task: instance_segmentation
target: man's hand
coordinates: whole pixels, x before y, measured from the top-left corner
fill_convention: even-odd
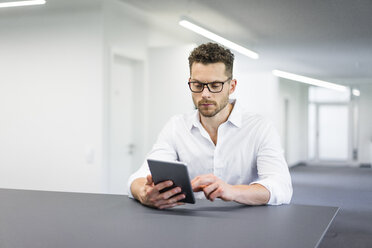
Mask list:
[[[201,175],[196,177],[191,181],[192,187],[194,192],[198,192],[203,191],[207,199],[213,201],[217,198],[221,198],[221,199],[226,201],[230,201],[234,200],[235,195],[234,197],[235,190],[233,186],[226,183],[219,178],[212,174],[209,174],[205,175]]]
[[[172,189],[162,193],[158,192],[164,189],[173,185],[173,181],[166,181],[159,183],[155,185],[151,175],[147,175],[147,181],[143,187],[142,186],[139,194],[137,199],[143,204],[152,207],[161,209],[174,207],[179,205],[183,205],[185,203],[179,201],[185,198],[185,194],[178,194],[182,191],[180,187],[176,187]]]

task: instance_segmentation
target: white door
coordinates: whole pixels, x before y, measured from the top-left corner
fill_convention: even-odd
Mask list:
[[[124,194],[126,191],[126,183],[131,173],[132,161],[135,146],[133,142],[133,98],[133,89],[135,66],[135,62],[119,55],[113,55],[111,63],[110,83],[109,92],[109,116],[108,133],[109,140],[108,145],[109,183],[109,193],[116,194]]]
[[[318,157],[319,161],[347,162],[349,158],[349,112],[348,105],[344,104],[339,104],[335,105],[329,104],[318,104]]]

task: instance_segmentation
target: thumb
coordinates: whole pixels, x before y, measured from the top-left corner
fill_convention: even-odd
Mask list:
[[[146,184],[148,185],[152,185],[153,184],[153,180],[151,175],[147,175],[147,180]]]

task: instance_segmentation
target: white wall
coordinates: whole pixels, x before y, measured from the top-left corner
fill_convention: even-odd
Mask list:
[[[102,99],[101,94],[102,90],[101,41],[101,27],[99,15],[99,6],[96,1],[91,1],[89,5],[79,10],[67,7],[62,9],[51,2],[41,8],[23,9],[3,9],[0,18],[0,69],[0,187],[75,191],[102,192],[101,176],[102,172],[101,161]],[[94,151],[94,160],[90,165],[85,159],[86,148]]]
[[[79,0],[69,3],[61,0],[52,2],[39,8],[3,11],[0,20],[0,69],[0,187],[83,192],[107,192],[108,185],[107,142],[108,99],[107,94],[109,79],[110,61],[112,54],[117,54],[142,63],[142,72],[138,73],[135,99],[136,111],[133,117],[136,121],[135,137],[138,144],[137,155],[132,170],[136,169],[142,161],[158,131],[152,132],[153,123],[160,126],[164,123],[161,118],[149,116],[148,112],[155,113],[151,91],[154,86],[148,72],[148,60],[157,61],[148,51],[148,47],[166,44],[174,47],[181,46],[188,43],[175,36],[151,27],[151,17],[144,12],[116,0],[98,1]],[[187,68],[182,65],[188,62],[177,52],[173,54],[172,47],[168,52],[168,57],[174,65],[182,64],[173,74],[166,71],[168,79],[183,78]]]
[[[237,87],[235,92],[230,98],[237,98],[248,111],[255,113],[257,113],[267,118],[279,129],[278,117],[279,118],[277,109],[278,93],[278,83],[277,79],[268,72],[253,73],[244,71],[235,70],[234,76],[237,81]],[[240,62],[237,60],[236,64]]]
[[[367,163],[372,164],[372,112],[371,108],[372,104],[372,79],[370,83],[360,84],[358,88],[360,89],[361,93],[359,100],[359,130],[358,141],[359,157],[358,159],[359,163]]]
[[[188,58],[189,54],[194,47],[192,44],[187,46],[167,47],[154,47],[149,49],[149,64],[148,101],[148,123],[147,127],[148,139],[148,151],[156,140],[159,133],[171,116],[178,114],[186,113],[194,110],[191,94],[187,83],[190,75],[189,71]]]
[[[306,162],[308,155],[308,86],[304,84],[289,80],[279,78],[279,91],[278,106],[280,121],[280,132],[283,140],[282,142],[285,152],[287,161],[290,167],[302,162]],[[288,107],[287,120],[285,120],[285,102],[286,98],[288,102]],[[284,133],[286,129],[288,133]]]
[[[136,121],[134,133],[136,150],[134,156],[131,170],[134,171],[141,165],[146,155],[150,150],[165,122],[173,115],[177,113],[181,113],[185,109],[190,109],[190,104],[187,95],[188,91],[184,91],[185,86],[188,78],[188,66],[187,57],[192,48],[188,45],[187,41],[181,40],[176,36],[159,29],[153,26],[153,17],[147,13],[122,2],[111,0],[107,0],[103,7],[104,33],[103,37],[104,41],[104,61],[105,113],[110,112],[107,108],[107,87],[110,81],[109,74],[109,65],[110,57],[112,53],[118,54],[129,59],[143,63],[144,69],[141,74],[136,75],[134,104],[135,108],[133,119]],[[104,155],[107,152],[106,145],[104,145]],[[181,90],[184,97],[178,95]]]
[[[101,38],[103,41],[103,48],[104,54],[102,64],[104,70],[103,85],[104,111],[103,121],[104,125],[103,132],[104,140],[102,149],[104,155],[102,163],[106,173],[103,177],[105,178],[105,184],[108,188],[109,182],[109,177],[108,170],[110,170],[109,159],[109,125],[110,103],[109,94],[111,65],[114,55],[118,55],[134,62],[138,65],[137,70],[133,84],[133,105],[136,110],[132,112],[133,116],[126,116],[127,121],[133,122],[132,126],[135,127],[133,131],[133,139],[131,142],[136,146],[132,157],[133,165],[124,165],[130,167],[128,171],[133,171],[138,167],[135,165],[141,163],[145,153],[144,147],[146,135],[145,130],[146,106],[145,94],[146,90],[147,69],[147,60],[148,32],[149,28],[147,23],[148,21],[146,15],[142,12],[126,4],[113,0],[104,1],[102,13],[103,17],[103,35]]]

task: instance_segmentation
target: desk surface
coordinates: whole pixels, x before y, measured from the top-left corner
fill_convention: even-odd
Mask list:
[[[119,195],[89,194],[0,189],[0,247],[5,248],[46,248],[87,247],[92,248],[131,247],[241,247],[316,247],[322,238],[336,214],[339,208],[299,205],[265,206],[254,207],[242,205],[230,202],[217,201],[213,203],[205,200],[200,200],[194,205],[187,205],[168,210],[159,210],[148,208],[125,196]]]

